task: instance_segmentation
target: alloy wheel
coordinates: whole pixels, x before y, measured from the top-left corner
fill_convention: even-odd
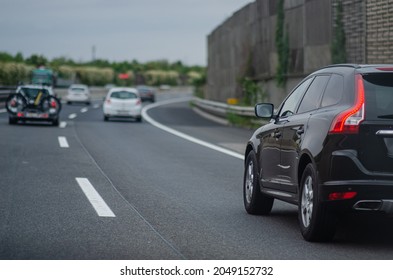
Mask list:
[[[251,160],[248,165],[247,170],[245,181],[245,195],[247,203],[251,203],[252,198],[253,194],[253,190],[254,186],[253,182],[254,180],[254,170],[253,163]]]
[[[301,213],[302,221],[305,228],[309,227],[311,221],[313,210],[313,180],[311,176],[308,176],[304,182],[302,195],[301,200]]]

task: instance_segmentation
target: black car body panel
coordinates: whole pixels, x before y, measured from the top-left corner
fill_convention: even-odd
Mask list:
[[[333,65],[317,71],[308,76],[291,92],[278,109],[276,115],[272,115],[270,122],[257,129],[248,143],[245,154],[245,167],[251,162],[246,160],[251,152],[255,152],[259,183],[258,187],[261,194],[299,205],[299,218],[305,208],[301,205],[302,191],[311,181],[312,175],[304,175],[305,170],[315,169],[316,179],[311,183],[314,197],[311,201],[317,209],[324,207],[332,208],[334,212],[341,210],[363,210],[393,212],[390,202],[393,198],[393,65]],[[314,240],[313,230],[304,225],[305,239]],[[257,114],[269,106],[265,104],[255,110]],[[305,186],[301,185],[302,179]]]

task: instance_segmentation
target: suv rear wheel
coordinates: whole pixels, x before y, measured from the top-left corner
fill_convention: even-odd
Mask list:
[[[251,151],[248,155],[246,161],[246,166],[244,174],[243,188],[243,192],[244,204],[246,211],[250,214],[261,215],[265,215],[270,213],[274,202],[274,198],[267,196],[260,191],[259,180],[257,174],[257,165],[255,152]]]
[[[336,215],[323,204],[320,203],[318,197],[318,184],[317,175],[314,167],[310,162],[306,167],[303,173],[300,186],[300,200],[298,208],[298,216],[301,232],[305,240],[310,241],[329,241],[333,239],[335,233],[336,221]]]

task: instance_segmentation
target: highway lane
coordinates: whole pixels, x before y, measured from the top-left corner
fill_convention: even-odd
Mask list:
[[[248,216],[243,209],[241,192],[243,167],[242,160],[196,144],[161,130],[144,121],[140,123],[123,120],[104,122],[99,102],[92,106],[87,107],[77,105],[65,106],[60,120],[67,122],[65,128],[34,124],[9,126],[5,114],[0,114],[1,147],[0,218],[0,258],[5,259],[391,259],[393,255],[391,236],[393,232],[392,227],[385,224],[390,220],[371,219],[367,221],[343,223],[334,243],[328,244],[307,243],[301,238],[296,219],[296,207],[276,201],[271,217]],[[252,131],[218,125],[200,117],[188,106],[188,102],[179,102],[148,110],[148,115],[165,125],[205,141],[239,152]],[[113,213],[111,217],[100,216],[78,184],[77,178],[87,178]],[[67,140],[68,147],[60,148],[59,135]],[[162,99],[170,99],[169,94],[158,97]]]
[[[100,259],[137,258],[178,258],[179,254],[170,248],[162,237],[151,230],[150,226],[113,188],[107,179],[86,154],[71,124],[66,129],[56,128],[40,125],[25,125],[9,126],[2,119],[0,131],[8,136],[1,139],[1,151],[2,157],[1,166],[2,174],[0,188],[0,258],[5,259]],[[115,218],[98,216],[76,181],[78,177],[88,178],[116,214]],[[66,136],[70,148],[61,148],[58,141],[58,135]]]

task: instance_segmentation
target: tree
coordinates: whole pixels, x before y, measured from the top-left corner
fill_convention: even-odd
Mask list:
[[[288,32],[285,32],[284,27],[285,21],[284,0],[279,0],[278,5],[277,20],[276,25],[275,42],[277,50],[278,58],[278,62],[276,76],[276,82],[279,87],[283,87],[285,85],[287,70],[288,72],[289,58],[289,36]]]
[[[36,66],[37,67],[44,66],[48,64],[48,60],[42,55],[33,54],[28,58],[26,59],[26,63],[32,65]]]
[[[334,31],[332,41],[331,49],[332,63],[334,64],[347,62],[346,53],[346,40],[344,27],[343,20],[343,5],[341,0],[337,2],[336,9],[336,14],[335,18]]]
[[[5,52],[0,52],[0,62],[13,62],[14,59],[13,56]]]
[[[14,60],[14,61],[18,63],[22,63],[24,62],[24,58],[21,52],[19,52],[15,55]]]

